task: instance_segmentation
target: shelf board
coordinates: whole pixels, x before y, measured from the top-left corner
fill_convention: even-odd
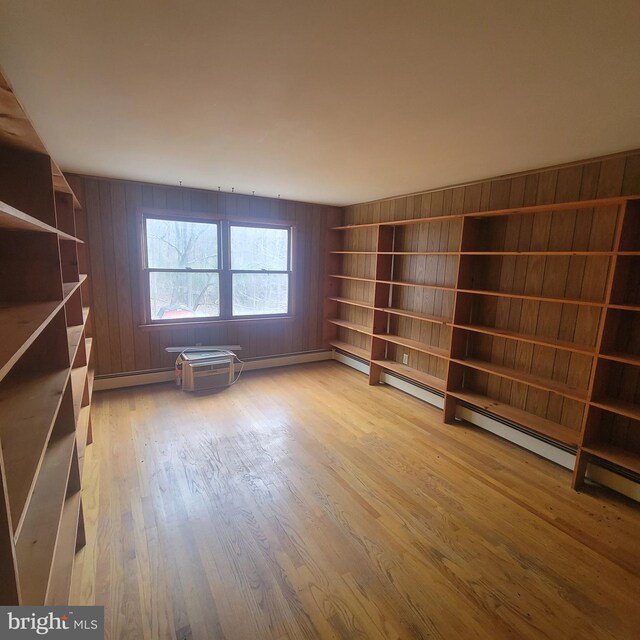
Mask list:
[[[87,405],[88,406],[92,405],[91,404],[93,391],[95,372],[93,368],[90,368],[88,374],[88,385],[89,401]]]
[[[640,312],[640,305],[628,304],[617,304],[613,303],[608,305],[609,307],[613,309],[631,311]]]
[[[440,285],[430,284],[409,283],[400,281],[388,280],[378,280],[374,279],[350,276],[334,274],[332,274],[328,277],[343,279],[375,283],[401,286],[434,289],[454,292],[456,289],[453,287],[448,287]]]
[[[635,420],[640,421],[640,405],[615,398],[607,397],[595,400],[592,400],[591,404],[596,407],[614,413],[628,417]]]
[[[370,355],[369,351],[342,341],[334,340],[329,343],[334,348],[346,352],[359,358],[368,361],[370,360]]]
[[[69,349],[69,353],[70,363],[73,365],[77,351],[83,335],[84,325],[76,325],[67,328],[68,343]]]
[[[361,251],[341,250],[334,250],[329,252],[332,254],[341,255],[377,255],[378,252],[374,251]]]
[[[78,421],[82,404],[82,399],[84,395],[84,390],[88,372],[88,368],[86,365],[72,369],[71,374],[72,396],[73,396],[74,414]]]
[[[25,231],[51,233],[56,235],[63,239],[75,242],[82,242],[81,240],[63,232],[58,229],[43,222],[1,201],[0,202],[0,229],[6,229],[20,231]]]
[[[398,374],[425,386],[444,392],[445,385],[445,381],[439,378],[394,361],[386,360],[373,360],[372,363],[377,365],[384,369]]]
[[[410,283],[401,281],[391,280],[376,280],[375,282],[382,284],[386,284],[396,286],[414,287],[421,288],[426,288],[454,292],[456,291],[455,287],[450,287],[442,285],[428,284]]]
[[[346,298],[338,297],[329,297],[328,299],[339,303],[368,309],[372,309],[374,308],[371,304],[359,301]]]
[[[451,322],[451,319],[438,316],[416,313],[418,312],[407,311],[397,308],[392,308],[387,307],[383,308],[376,308],[376,310],[400,316],[437,324],[447,324]]]
[[[330,274],[329,277],[334,278],[351,280],[367,282],[375,283],[376,281],[375,279],[359,277],[351,276],[336,274]]]
[[[52,372],[42,373],[30,378],[19,378],[4,384],[0,392],[0,433],[9,501],[14,531],[18,531],[21,525],[34,483],[56,415],[58,411],[69,373],[68,368]]]
[[[528,214],[550,212],[571,211],[581,209],[590,209],[624,205],[627,201],[637,199],[637,196],[622,196],[616,197],[558,203],[527,206],[497,210],[478,212],[464,214],[465,217],[478,218]]]
[[[640,475],[640,453],[629,451],[608,443],[603,443],[597,442],[581,447],[585,452],[608,461],[621,467],[629,470]]]
[[[74,558],[75,558],[79,512],[81,501],[81,492],[79,491],[65,499],[63,507],[53,559],[49,582],[45,598],[45,605],[60,605],[68,602]]]
[[[64,175],[56,163],[51,159],[52,167],[52,174],[54,190],[58,192],[64,192],[70,194],[73,198],[74,206],[79,209],[81,206],[76,196],[67,181]]]
[[[635,366],[640,366],[640,355],[630,354],[619,352],[615,353],[610,353],[606,354],[602,353],[598,356],[603,359],[614,361]]]
[[[449,356],[448,351],[439,347],[417,341],[392,334],[382,333],[384,334],[374,334],[373,337],[381,339],[387,342],[406,347],[410,349],[440,358],[448,360]]]
[[[503,403],[486,396],[467,390],[446,392],[450,395],[469,404],[495,415],[508,421],[513,422],[542,435],[571,446],[577,446],[580,433],[565,426]]]
[[[605,306],[603,302],[591,301],[569,298],[563,298],[539,296],[526,294],[520,294],[505,292],[487,290],[473,289],[465,289],[459,288],[458,292],[467,294],[488,296],[508,298],[565,304],[571,304],[575,305],[596,307],[601,308]]]
[[[80,274],[79,281],[75,282],[64,282],[62,287],[63,289],[63,297],[65,301],[77,290],[82,283],[86,280],[87,276],[86,274]]]
[[[0,325],[3,329],[2,341],[0,341],[0,381],[4,378],[19,359],[26,351],[67,301],[75,288],[67,286],[64,291],[63,300],[57,301],[10,305],[4,303],[0,307]],[[83,310],[85,323],[88,315],[88,306]],[[73,284],[78,287],[78,282]]]
[[[71,235],[61,231],[58,231],[57,235],[59,236],[59,240],[68,242],[72,242],[76,244],[84,244],[84,241]]]
[[[376,223],[370,223],[338,226],[333,228],[333,230],[353,230],[383,226],[404,226],[409,225],[430,223],[450,221],[462,218],[462,214],[454,214],[456,215],[436,216],[403,220],[378,222]]]
[[[327,320],[333,324],[347,329],[368,335],[372,335],[372,330],[367,326],[348,321],[338,318],[331,318]]]
[[[72,366],[74,362],[83,333],[89,313],[89,307],[83,307],[82,312],[83,320],[81,325],[74,325],[67,328],[70,362]]]
[[[595,347],[542,337],[529,335],[503,329],[493,328],[481,325],[463,324],[454,324],[453,327],[465,330],[507,339],[530,343],[553,348],[559,349],[591,356],[595,355]]]
[[[457,251],[392,251],[386,252],[378,252],[378,255],[406,256],[458,256],[461,254]]]
[[[88,427],[91,407],[88,405],[81,408],[76,427],[76,437],[78,454],[78,458],[82,458],[84,456],[87,444]]]
[[[351,230],[383,226],[400,226],[439,222],[468,218],[478,219],[492,217],[532,214],[536,213],[570,211],[582,209],[590,209],[624,205],[626,202],[640,199],[640,196],[622,196],[616,197],[558,203],[526,206],[496,210],[480,211],[444,216],[435,216],[402,220],[339,226],[332,228],[336,230]]]
[[[567,384],[532,374],[523,372],[501,365],[474,359],[452,359],[451,361],[461,365],[495,375],[534,387],[543,390],[548,391],[582,402],[587,402],[587,391],[572,386]]]
[[[586,250],[550,250],[542,251],[524,250],[520,251],[516,250],[510,251],[506,250],[496,251],[464,251],[460,252],[456,251],[367,251],[345,250],[334,250],[329,253],[337,255],[368,255],[417,256],[469,256],[486,257],[497,256],[516,257],[520,256],[541,257],[611,257],[615,255],[622,256],[640,256],[640,252],[636,251]]]
[[[4,378],[17,361],[27,350],[55,315],[62,305],[60,301],[41,302],[0,307],[0,327],[2,327],[2,339],[0,343],[0,380]]]
[[[16,554],[20,577],[20,582],[23,604],[40,605],[44,603],[61,516],[75,441],[75,433],[73,431],[49,442],[33,495],[28,507],[24,523],[16,542]]]
[[[362,251],[340,250],[335,250],[330,252],[331,254],[348,255],[380,255],[403,256],[457,256],[461,254],[456,251]]]
[[[556,251],[550,250],[548,251],[466,251],[460,252],[460,255],[471,256],[529,256],[552,257],[610,257],[614,255],[620,255],[616,252],[612,251],[582,250],[558,250]],[[630,255],[636,255],[632,251]]]

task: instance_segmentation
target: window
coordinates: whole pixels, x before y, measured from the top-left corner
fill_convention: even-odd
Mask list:
[[[143,221],[145,314],[147,322],[158,323],[177,322],[207,319],[225,319],[287,315],[290,311],[291,271],[291,227],[271,226],[200,219],[196,220],[145,215]]]
[[[232,312],[233,316],[284,314],[288,313],[289,269],[289,229],[271,228],[238,225],[230,225],[230,263],[232,283]]]

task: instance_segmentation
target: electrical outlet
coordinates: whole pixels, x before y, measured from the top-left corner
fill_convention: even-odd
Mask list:
[[[407,353],[403,354],[403,358],[402,361],[405,366],[406,364],[407,366],[409,358]]]

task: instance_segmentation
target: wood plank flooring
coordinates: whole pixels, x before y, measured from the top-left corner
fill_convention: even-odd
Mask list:
[[[575,493],[569,487],[569,472],[475,428],[442,425],[439,411],[390,387],[369,387],[366,377],[335,361],[245,374],[234,387],[209,396],[193,397],[167,384],[94,394],[93,445],[86,450],[84,504],[88,544],[76,558],[71,603],[105,605],[106,638],[274,640],[322,638],[351,639],[524,639],[559,638],[623,640],[640,637],[640,510],[637,505],[604,490]]]

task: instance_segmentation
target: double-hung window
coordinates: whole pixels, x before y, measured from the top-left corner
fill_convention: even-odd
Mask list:
[[[289,309],[290,249],[290,228],[259,227],[243,224],[231,224],[229,245],[232,300],[232,316],[272,315],[287,314]]]
[[[238,318],[284,316],[291,313],[291,256],[292,230],[290,226],[284,226],[209,220],[204,218],[192,219],[145,214],[142,225],[144,313],[145,322],[155,324],[186,322],[197,320],[230,320]]]

